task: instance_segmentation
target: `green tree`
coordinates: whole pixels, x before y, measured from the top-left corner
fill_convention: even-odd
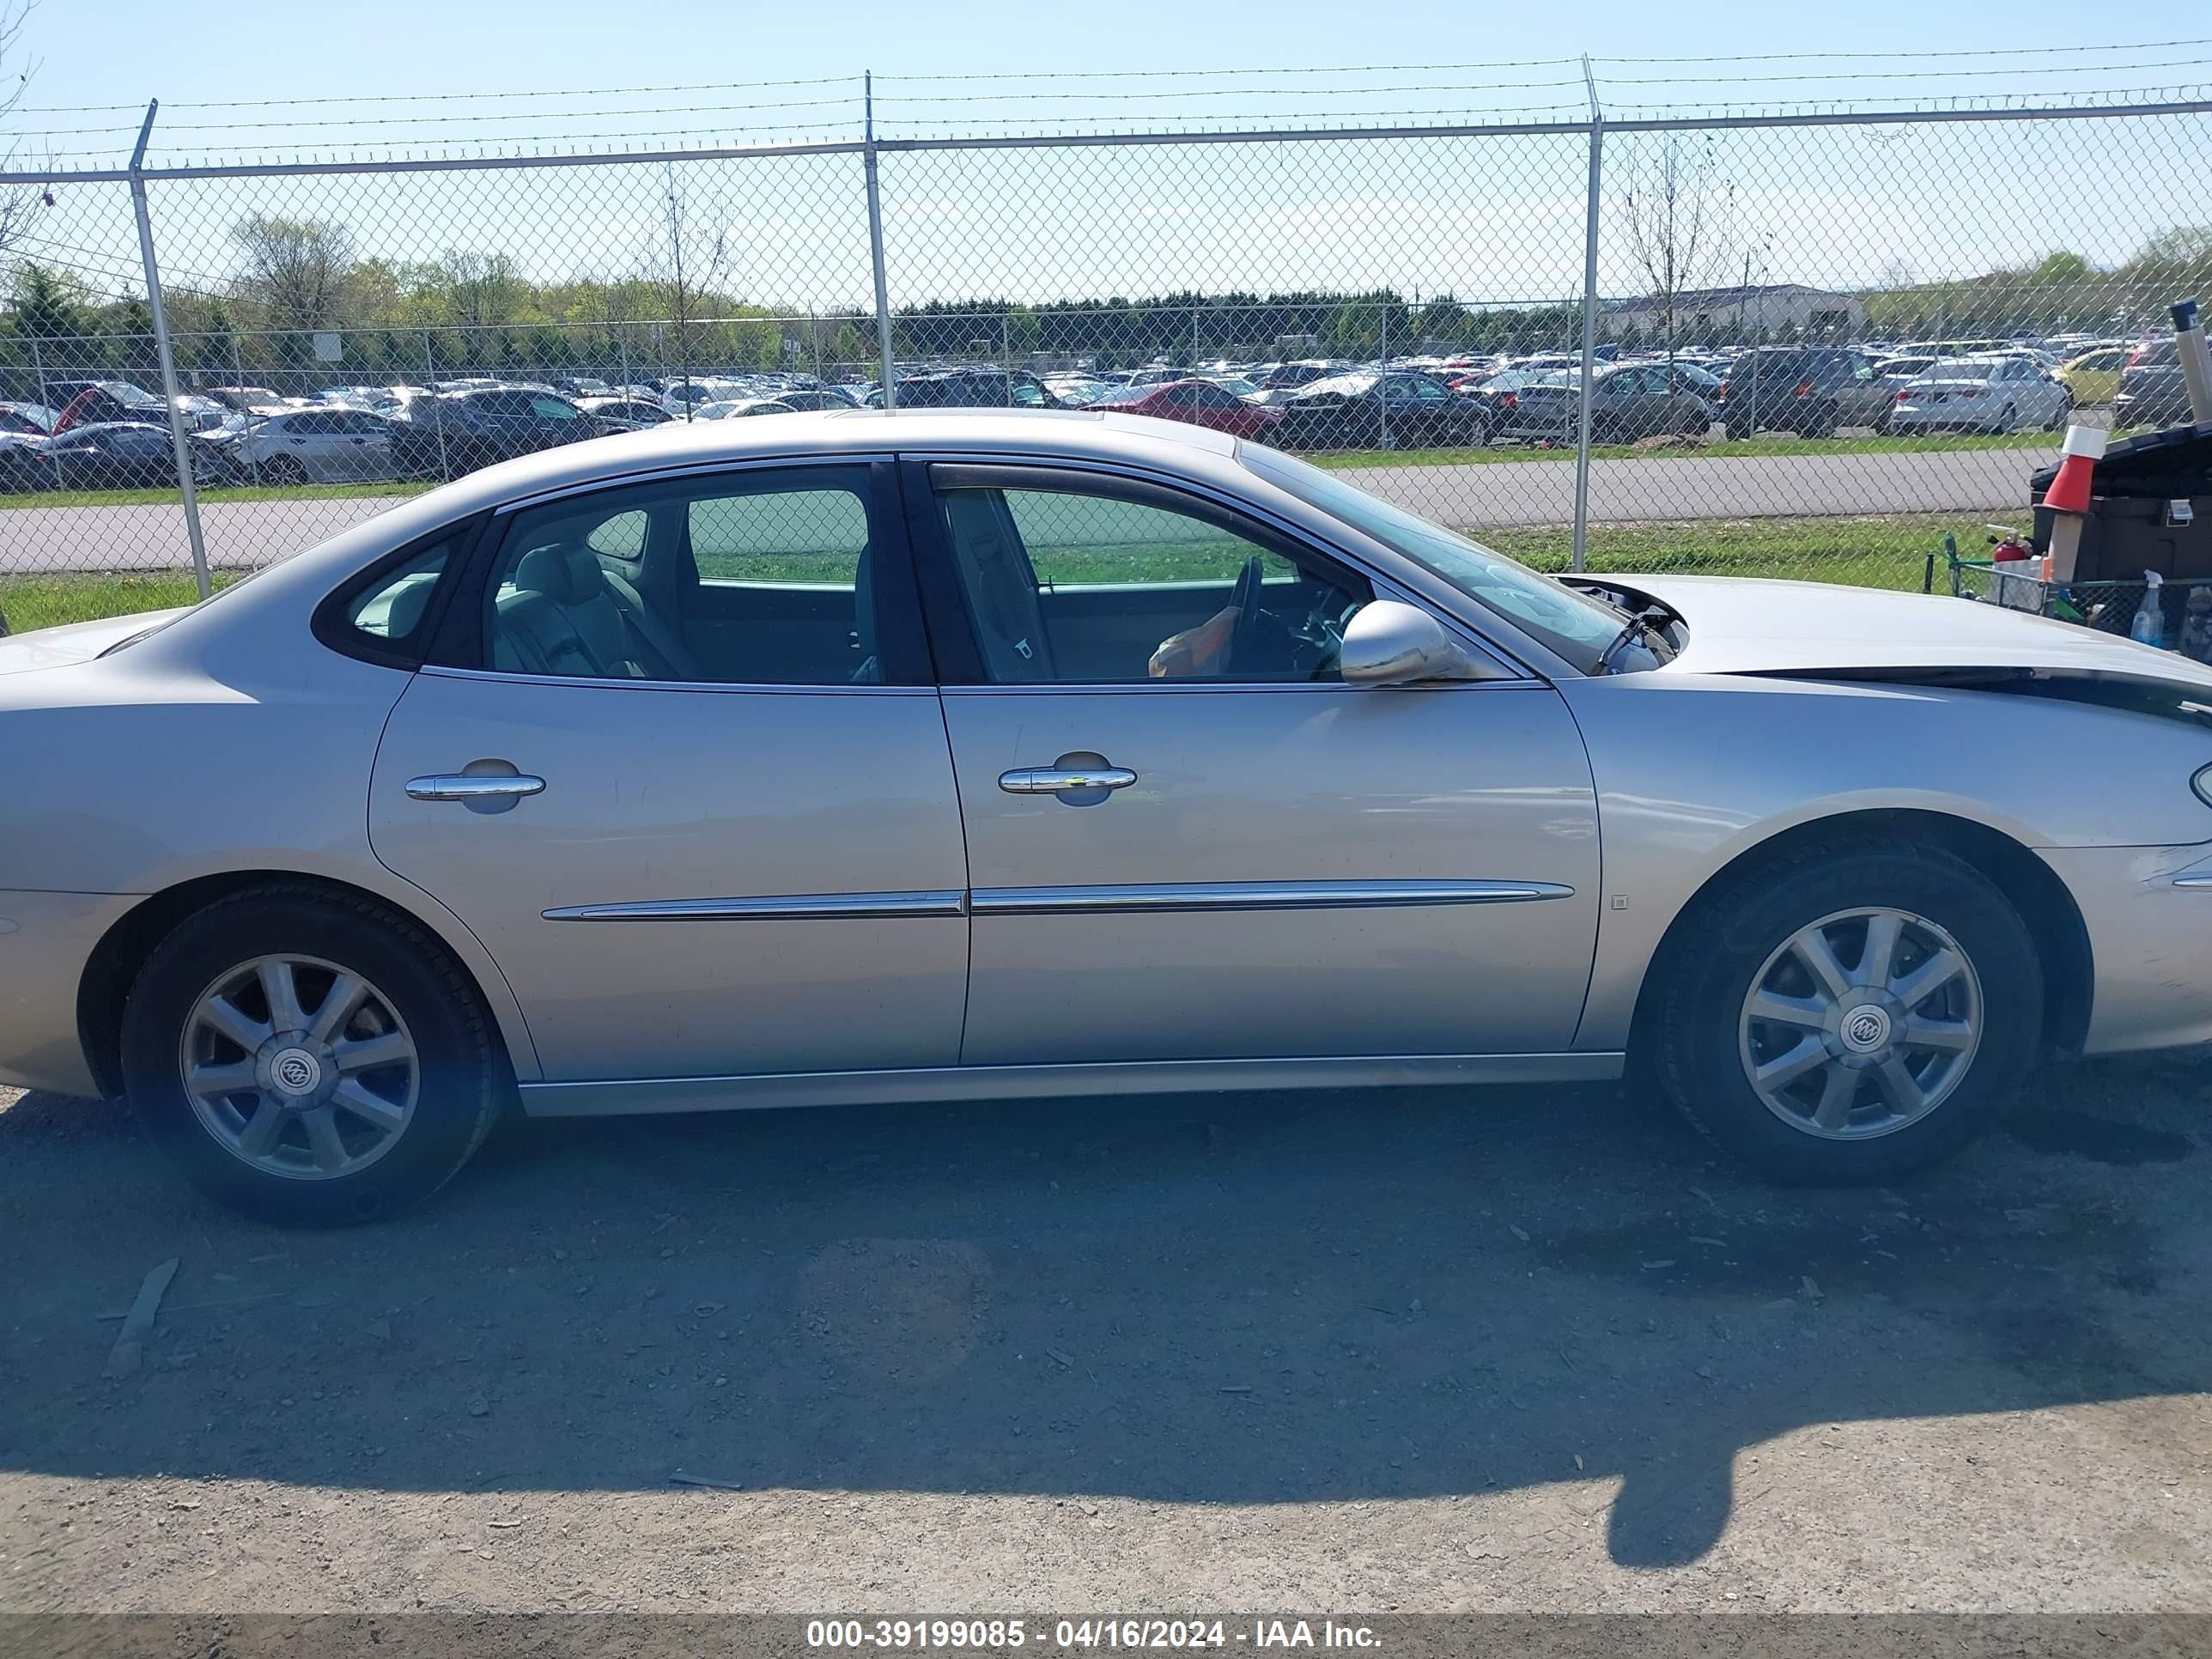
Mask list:
[[[247,273],[242,287],[262,307],[268,325],[277,330],[307,331],[338,327],[356,264],[349,232],[343,226],[319,220],[297,220],[253,215],[237,222],[231,234],[244,256]]]
[[[13,295],[16,333],[27,340],[61,342],[78,340],[88,331],[88,323],[74,283],[49,268],[27,261],[19,270]]]

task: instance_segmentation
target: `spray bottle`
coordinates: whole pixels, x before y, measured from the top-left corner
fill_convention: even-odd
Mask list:
[[[2161,592],[2162,577],[2157,571],[2145,571],[2146,591],[2142,600],[2134,616],[2130,632],[2130,638],[2136,641],[2155,647],[2163,647],[2165,626]]]

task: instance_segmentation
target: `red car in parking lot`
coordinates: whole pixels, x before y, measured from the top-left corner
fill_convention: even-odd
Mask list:
[[[1191,379],[1137,387],[1097,398],[1089,407],[1185,422],[1238,436],[1266,441],[1284,419],[1280,411],[1249,403],[1209,380]]]

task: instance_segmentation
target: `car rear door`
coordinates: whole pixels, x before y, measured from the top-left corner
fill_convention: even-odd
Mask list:
[[[1329,632],[1376,591],[1371,579],[1277,525],[1155,480],[1093,470],[914,463],[908,473],[969,849],[972,941],[965,1064],[1499,1054],[1568,1048],[1589,974],[1596,909],[1597,836],[1591,773],[1577,730],[1556,690],[1499,660],[1493,680],[1401,691],[1351,688],[1334,678]],[[1249,570],[1250,657],[1238,647],[1237,579]]]
[[[496,958],[529,1022],[544,1076],[620,1109],[629,1096],[586,1086],[641,1079],[690,1079],[685,1100],[713,1094],[704,1079],[946,1066],[957,1060],[968,969],[964,849],[944,726],[930,678],[890,463],[750,465],[565,496],[499,514],[483,537],[424,666],[391,714],[372,779],[369,830],[379,858],[459,915]],[[758,602],[783,616],[801,598],[820,614],[811,647],[769,653],[755,630],[703,636],[688,627],[708,610],[726,625],[755,583]],[[693,527],[709,518],[725,526],[703,579]]]

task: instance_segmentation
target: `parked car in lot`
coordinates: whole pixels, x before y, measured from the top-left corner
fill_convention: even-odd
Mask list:
[[[283,486],[309,483],[347,483],[392,478],[399,475],[393,451],[391,421],[365,410],[331,406],[248,413],[227,429],[196,436],[194,442],[213,455],[234,480]]]
[[[1183,422],[1239,436],[1265,441],[1286,419],[1284,410],[1255,405],[1206,380],[1186,380],[1130,386],[1097,398],[1088,407]]]
[[[1626,443],[1663,434],[1704,435],[1714,420],[1713,406],[1691,386],[1684,370],[1671,374],[1665,362],[1605,366],[1594,374],[1591,386],[1591,441],[1604,444]],[[1577,371],[1564,371],[1530,381],[1516,392],[1515,404],[1505,411],[1500,436],[1574,442],[1580,422],[1580,378]]]
[[[8,401],[0,403],[0,434],[40,436],[50,435],[59,412],[46,404],[27,402]]]
[[[1891,412],[1894,392],[1859,353],[1836,347],[1757,347],[1737,355],[1723,379],[1720,409],[1729,439],[1743,439],[1759,429],[1787,430],[1808,437],[1833,436],[1843,427],[1881,428]]]
[[[1037,376],[1021,370],[1009,371],[995,367],[975,367],[913,374],[897,381],[896,395],[899,407],[916,410],[945,407],[1060,407],[1060,400]],[[881,407],[880,393],[873,406]]]
[[[38,459],[47,441],[42,434],[0,431],[0,494],[22,494],[43,488],[50,474]]]
[[[511,1103],[543,1115],[1401,1082],[1565,1082],[1647,1067],[1709,1136],[1776,1177],[1890,1182],[1991,1125],[2042,1059],[2211,1040],[2212,668],[2103,633],[1943,598],[1741,579],[1543,576],[1267,447],[1163,422],[916,414],[685,424],[527,458],[410,500],[187,611],[52,629],[1,644],[0,753],[10,853],[0,915],[0,1077],[65,1096],[127,1095],[154,1142],[219,1199],[276,1221],[331,1225],[388,1213],[443,1184]],[[2096,755],[2098,788],[2060,789],[2027,757]]]
[[[637,398],[611,396],[586,396],[577,399],[578,405],[591,417],[599,434],[604,435],[623,431],[638,430],[665,423],[673,417],[657,402]]]
[[[1896,393],[1887,429],[1899,433],[1937,430],[2008,433],[2023,427],[2061,428],[2073,403],[2068,386],[2047,370],[2021,356],[1943,358]]]
[[[2075,404],[2085,408],[2109,404],[2117,393],[2129,353],[2125,348],[2100,347],[2069,358],[2056,372],[2058,379],[2067,386]]]
[[[1310,359],[1289,362],[1270,366],[1255,377],[1262,393],[1284,393],[1296,391],[1319,380],[1346,374],[1354,366],[1339,360]]]
[[[1288,447],[1314,449],[1480,446],[1492,436],[1488,407],[1481,401],[1456,396],[1434,376],[1403,371],[1358,371],[1313,381],[1273,406],[1283,417],[1276,440]]]
[[[722,401],[702,406],[694,411],[695,420],[708,421],[799,412],[792,404],[776,398],[750,397]]]
[[[2134,350],[2121,374],[2114,398],[2114,422],[2117,426],[2157,427],[2186,422],[2192,417],[2186,387],[2181,374],[2177,343],[2170,339],[2151,342]]]
[[[41,442],[29,453],[34,465],[35,487],[43,489],[95,489],[177,485],[173,435],[165,418],[162,422],[100,422],[72,427]],[[195,455],[194,481],[204,483],[226,482],[228,471],[211,457]]]
[[[64,400],[53,428],[57,433],[87,425],[149,421],[167,422],[167,408],[161,395],[127,381],[50,381],[47,395]]]
[[[410,477],[458,476],[495,461],[599,435],[591,417],[575,404],[552,392],[494,386],[416,397],[394,413],[390,421],[392,459],[400,474]]]
[[[204,387],[200,395],[231,410],[240,412],[257,407],[276,407],[287,401],[282,395],[267,387],[243,386]]]

